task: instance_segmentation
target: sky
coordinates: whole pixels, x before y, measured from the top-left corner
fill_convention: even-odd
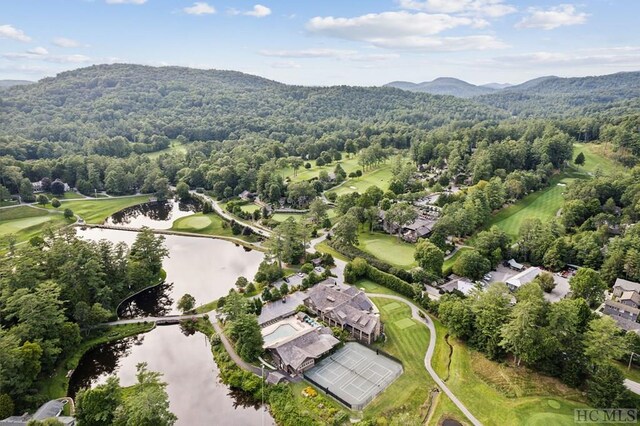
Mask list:
[[[573,2],[558,0],[523,1],[519,0],[266,0],[251,1],[235,0],[0,0],[0,79],[37,80],[67,70],[103,63],[133,63],[157,66],[175,65],[199,68],[237,70],[292,84],[315,85],[380,85],[397,80],[419,82],[445,76],[459,78],[478,85],[493,82],[516,84],[543,75],[581,76],[640,70],[640,33],[637,22],[640,11],[640,0],[580,0]]]

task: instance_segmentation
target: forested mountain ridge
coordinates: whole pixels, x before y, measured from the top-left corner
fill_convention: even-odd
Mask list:
[[[21,80],[3,79],[5,80],[0,80],[0,90],[15,86],[25,85],[34,83],[33,81],[25,80]]]
[[[640,95],[640,72],[623,72],[609,75],[571,78],[549,77],[542,77],[486,95],[475,97],[474,100],[508,111],[512,114],[521,117],[535,116],[542,117],[564,117],[572,115],[586,115],[606,112],[614,109],[619,112],[620,108],[637,111],[640,106],[638,99]]]
[[[409,91],[427,93],[438,95],[448,95],[463,98],[469,98],[485,94],[494,93],[496,89],[485,86],[477,86],[462,80],[454,78],[442,77],[431,81],[427,81],[420,83],[414,83],[402,81],[397,81],[386,84],[385,87],[393,87]]]
[[[202,70],[177,67],[153,67],[137,65],[117,64],[93,66],[63,73],[31,85],[11,88],[0,93],[0,125],[5,136],[19,136],[29,139],[81,143],[91,138],[123,136],[130,141],[156,134],[174,138],[181,135],[190,140],[214,140],[235,139],[246,133],[259,132],[266,136],[280,132],[300,135],[319,131],[318,124],[335,127],[335,121],[341,121],[341,128],[350,122],[375,124],[392,122],[411,124],[421,128],[431,128],[456,120],[480,120],[506,118],[504,113],[477,103],[459,99],[407,92],[390,88],[336,86],[332,87],[307,87],[286,85],[262,78],[232,71]]]

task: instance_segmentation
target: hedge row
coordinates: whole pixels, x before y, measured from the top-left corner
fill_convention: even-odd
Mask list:
[[[369,264],[365,259],[357,258],[348,264],[344,271],[345,281],[353,283],[360,278],[366,278],[374,282],[412,299],[418,295],[416,288],[411,284],[393,275],[380,270]]]

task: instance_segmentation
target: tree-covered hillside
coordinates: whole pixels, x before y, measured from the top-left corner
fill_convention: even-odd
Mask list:
[[[505,117],[504,113],[474,102],[406,92],[389,88],[368,88],[341,86],[323,88],[291,86],[234,71],[200,70],[176,67],[155,67],[119,64],[94,66],[63,73],[32,85],[10,88],[0,94],[1,134],[36,140],[46,138],[51,141],[62,141],[82,144],[88,139],[122,136],[133,142],[147,136],[160,134],[172,138],[182,135],[189,140],[213,140],[236,139],[245,133],[258,132],[266,136],[280,132],[301,135],[325,131],[321,125],[331,128],[341,121],[341,128],[350,123],[408,123],[423,128],[435,127],[456,120],[479,120]]]
[[[542,117],[565,117],[575,115],[614,114],[637,112],[640,107],[640,72],[630,72],[599,76],[575,78],[543,77],[510,87],[494,93],[473,98],[488,105],[508,111],[512,114],[521,117],[535,116]]]

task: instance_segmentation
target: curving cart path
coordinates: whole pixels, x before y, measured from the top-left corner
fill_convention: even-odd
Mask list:
[[[392,299],[407,304],[411,309],[413,318],[426,325],[430,333],[430,339],[424,361],[425,368],[436,383],[447,395],[468,419],[474,426],[481,426],[482,424],[464,405],[454,394],[441,379],[434,370],[431,365],[432,358],[434,354],[436,342],[436,331],[434,323],[427,314],[423,319],[419,314],[420,310],[415,304],[404,298],[399,296],[385,294],[371,293],[366,293],[369,298],[381,298]]]

